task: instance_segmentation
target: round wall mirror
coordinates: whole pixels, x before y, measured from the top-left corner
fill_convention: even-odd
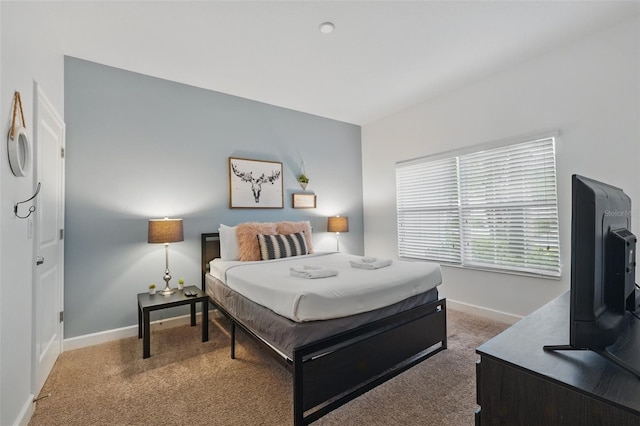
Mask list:
[[[8,155],[11,169],[14,175],[20,177],[24,177],[29,170],[31,161],[31,156],[30,143],[25,127],[18,127],[14,129],[14,138],[8,137]]]

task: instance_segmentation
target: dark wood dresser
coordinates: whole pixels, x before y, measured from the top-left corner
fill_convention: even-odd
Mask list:
[[[640,380],[592,351],[543,351],[543,345],[569,344],[569,292],[544,306],[478,348],[477,353],[481,356],[476,368],[477,388],[477,402],[480,407],[476,412],[476,425],[486,426],[501,425],[515,425],[548,426],[552,425],[607,426],[640,425]],[[609,350],[636,369],[640,369],[640,321],[628,313],[627,318],[629,327]]]

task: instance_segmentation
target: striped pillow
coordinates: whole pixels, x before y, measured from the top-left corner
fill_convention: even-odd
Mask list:
[[[258,234],[257,237],[262,260],[269,260],[302,255],[306,255],[308,252],[304,234],[302,233],[293,233],[295,234],[281,235],[268,235]]]

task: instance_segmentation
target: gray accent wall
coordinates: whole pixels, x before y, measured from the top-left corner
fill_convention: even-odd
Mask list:
[[[336,248],[335,236],[326,232],[326,217],[337,214],[350,216],[350,232],[340,236],[340,251],[364,254],[363,223],[361,129],[357,126],[233,96],[139,74],[65,56],[65,120],[67,124],[65,230],[65,339],[130,326],[137,324],[136,294],[145,291],[151,282],[162,288],[165,258],[163,245],[147,243],[147,222],[149,218],[171,217],[184,219],[185,241],[169,245],[169,259],[174,287],[178,277],[184,277],[188,285],[200,285],[200,233],[215,232],[221,223],[232,225],[247,221],[310,220],[314,231],[314,244],[317,250],[330,251]],[[235,157],[282,162],[284,178],[284,209],[229,209],[228,157]],[[296,180],[303,160],[310,182],[306,192],[317,194],[317,209],[292,209],[291,194],[303,192]],[[177,309],[155,312],[151,320],[185,314],[187,310]]]

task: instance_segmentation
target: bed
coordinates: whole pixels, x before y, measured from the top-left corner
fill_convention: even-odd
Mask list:
[[[295,258],[251,262],[238,266],[236,262],[221,262],[220,233],[205,233],[201,235],[202,255],[202,287],[209,297],[211,304],[231,321],[231,358],[235,358],[235,344],[236,328],[240,329],[262,346],[279,362],[293,373],[293,425],[307,425],[333,410],[446,348],[446,300],[438,298],[437,283],[411,284],[404,290],[408,296],[389,304],[388,296],[382,294],[375,303],[385,305],[374,309],[369,306],[359,307],[354,313],[344,316],[345,306],[360,304],[349,301],[349,295],[343,295],[346,303],[335,303],[336,309],[330,314],[307,307],[297,298],[295,303],[286,301],[284,296],[278,295],[275,299],[282,299],[280,306],[265,307],[252,299],[261,301],[259,291],[243,288],[229,278],[231,270],[244,271],[248,268],[265,268],[271,263],[275,272],[262,273],[264,281],[275,282],[273,274],[278,274],[283,282],[292,279],[282,272],[290,260],[307,265],[316,262],[340,262],[335,254],[306,255]],[[243,275],[252,276],[250,272],[234,272],[233,279],[243,281]],[[339,272],[347,279],[351,271],[344,269]],[[394,270],[390,268],[380,268],[388,274]],[[239,291],[251,293],[250,299]],[[325,280],[307,280],[295,278],[304,282]]]

